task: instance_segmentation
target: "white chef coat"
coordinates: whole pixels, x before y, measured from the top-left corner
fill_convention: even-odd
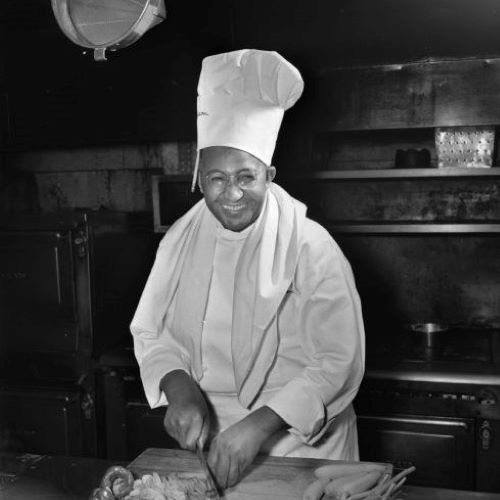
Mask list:
[[[251,226],[240,232],[234,232],[223,228],[222,225],[218,224],[217,235],[209,292],[202,333],[202,356],[203,376],[200,381],[201,388],[208,392],[231,394],[236,395],[236,389],[231,351],[231,337],[233,306],[233,296],[236,266],[245,240],[251,230]]]
[[[364,332],[359,299],[350,267],[341,251],[326,230],[308,218],[304,227],[303,244],[293,282],[274,319],[279,335],[279,343],[274,362],[262,388],[249,409],[242,406],[236,396],[230,346],[234,272],[241,248],[250,228],[240,233],[233,233],[219,227],[217,237],[209,295],[202,337],[202,355],[203,375],[199,382],[216,412],[218,430],[223,430],[262,405],[267,405],[292,427],[276,434],[262,449],[272,455],[353,460],[358,459],[356,419],[351,403],[357,392],[364,370]],[[165,396],[159,389],[159,381],[169,371],[183,369],[192,374],[187,354],[175,340],[165,333],[157,339],[134,339],[142,344],[141,376],[150,405],[155,407],[167,404]],[[167,333],[172,320],[167,313],[166,324]]]

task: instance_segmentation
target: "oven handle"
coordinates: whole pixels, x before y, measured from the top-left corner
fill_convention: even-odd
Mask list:
[[[358,415],[358,419],[362,418],[363,419],[379,421],[386,421],[402,423],[413,424],[420,424],[437,425],[455,427],[459,427],[467,430],[469,426],[467,422],[461,421],[455,421],[432,419],[418,419],[414,418],[392,417],[366,416],[364,415]]]

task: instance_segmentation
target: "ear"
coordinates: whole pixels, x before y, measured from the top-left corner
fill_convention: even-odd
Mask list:
[[[271,165],[272,166],[267,167],[266,175],[266,179],[267,183],[271,183],[274,179],[276,174],[276,169],[275,167]]]
[[[198,161],[197,178],[197,182],[199,189],[202,194],[204,194],[204,193],[201,181],[202,175],[201,176],[202,164],[201,166],[202,160],[202,156],[201,151],[199,151],[197,161]]]

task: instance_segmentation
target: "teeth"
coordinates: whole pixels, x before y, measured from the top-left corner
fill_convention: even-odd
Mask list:
[[[229,206],[225,205],[224,208],[225,209],[231,211],[238,211],[245,207],[244,206],[244,205]]]

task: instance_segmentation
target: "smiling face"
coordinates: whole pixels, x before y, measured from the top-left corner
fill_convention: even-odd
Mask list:
[[[245,151],[223,146],[216,146],[203,149],[200,153],[200,164],[199,185],[209,209],[212,213],[225,228],[237,232],[242,231],[255,221],[261,212],[267,190],[275,175],[275,168],[267,166],[258,159]]]

